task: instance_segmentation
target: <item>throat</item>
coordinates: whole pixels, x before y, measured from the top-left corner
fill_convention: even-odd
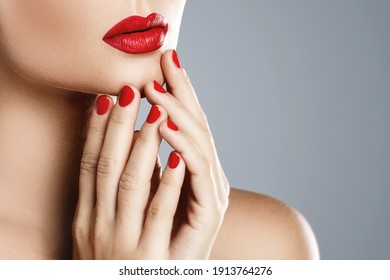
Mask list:
[[[6,97],[7,91],[0,92],[0,133],[1,137],[0,148],[0,259],[56,259],[71,258],[72,246],[71,228],[75,210],[77,204],[79,169],[84,141],[83,133],[89,112],[89,106],[93,103],[94,97],[86,98],[81,92],[76,96],[53,96],[46,92],[48,96],[40,99],[41,95],[32,91],[25,94],[21,92],[12,92]]]

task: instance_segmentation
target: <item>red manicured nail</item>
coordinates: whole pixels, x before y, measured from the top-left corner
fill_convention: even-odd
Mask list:
[[[104,115],[108,110],[110,103],[110,98],[105,95],[100,95],[97,100],[96,105],[96,111],[98,115]]]
[[[166,92],[166,90],[156,81],[154,81],[154,89],[159,92],[163,94],[167,93]]]
[[[153,105],[147,118],[147,122],[151,124],[158,120],[158,118],[159,118],[161,114],[158,107],[154,105]]]
[[[179,130],[177,126],[170,120],[168,119],[167,125],[171,130],[178,131]]]
[[[122,88],[121,93],[119,99],[119,105],[122,107],[124,107],[128,105],[133,101],[134,97],[134,92],[132,88],[126,85]]]
[[[169,157],[168,164],[169,168],[174,169],[178,166],[180,162],[180,158],[176,152],[172,152]]]
[[[177,52],[176,52],[174,49],[172,53],[172,57],[174,64],[178,67],[176,68],[181,68],[181,64],[179,59],[178,56]]]

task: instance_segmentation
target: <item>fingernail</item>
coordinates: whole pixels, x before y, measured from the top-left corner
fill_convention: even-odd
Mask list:
[[[134,92],[132,88],[126,85],[122,88],[121,93],[119,99],[119,104],[121,107],[125,107],[129,105],[133,100],[134,98]]]
[[[167,125],[171,130],[177,131],[179,130],[177,126],[169,119],[168,118]]]
[[[178,166],[180,162],[180,158],[176,152],[172,152],[169,157],[168,164],[169,168],[174,169]]]
[[[161,114],[159,108],[157,106],[153,105],[147,118],[147,122],[151,124],[157,121]]]
[[[166,92],[166,90],[156,81],[154,81],[154,89],[159,92],[163,94],[167,93]]]
[[[176,51],[177,50],[173,50],[172,54],[172,58],[174,63],[177,67],[177,68],[181,68],[181,64],[179,58],[178,59],[178,55]]]
[[[100,95],[97,100],[96,105],[96,111],[98,115],[104,115],[108,110],[110,103],[110,98],[105,95]]]

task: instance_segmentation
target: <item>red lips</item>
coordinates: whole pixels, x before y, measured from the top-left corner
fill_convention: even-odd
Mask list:
[[[119,50],[129,54],[139,54],[151,52],[157,50],[163,46],[168,30],[168,24],[164,17],[156,13],[153,13],[146,17],[136,16],[131,16],[121,21],[114,26],[104,35],[103,40],[105,42],[109,45]]]

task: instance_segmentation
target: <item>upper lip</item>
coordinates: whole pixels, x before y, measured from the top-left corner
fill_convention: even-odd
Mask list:
[[[104,35],[103,39],[107,39],[123,34],[135,32],[140,32],[148,30],[154,28],[160,28],[167,29],[168,25],[166,19],[161,15],[156,13],[152,13],[146,17],[136,16],[131,16],[122,20],[115,25]]]

